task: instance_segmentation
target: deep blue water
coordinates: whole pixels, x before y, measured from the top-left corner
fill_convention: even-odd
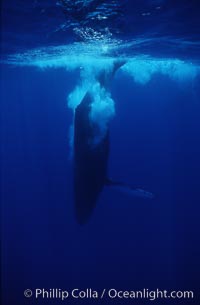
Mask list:
[[[73,114],[67,106],[67,97],[76,85],[79,74],[77,70],[68,71],[63,67],[56,69],[41,69],[25,66],[1,64],[1,99],[2,109],[1,126],[2,146],[1,150],[2,168],[1,180],[2,216],[2,305],[49,304],[183,304],[199,305],[200,245],[199,208],[200,170],[200,77],[198,73],[192,81],[177,82],[166,75],[155,73],[146,85],[135,82],[127,75],[118,71],[112,83],[111,93],[115,102],[116,114],[110,123],[111,147],[109,161],[109,175],[114,179],[135,185],[150,191],[156,196],[153,200],[144,200],[130,197],[105,187],[99,198],[96,208],[89,222],[83,226],[78,225],[74,216],[72,163],[68,136]],[[89,300],[58,300],[26,299],[23,294],[24,289],[31,289],[40,288],[82,289],[89,288],[97,290],[114,288],[124,290],[150,289],[191,290],[195,292],[195,300],[158,301],[117,299]],[[37,6],[46,7],[49,17],[55,5],[55,1],[44,1],[39,5],[36,0],[32,16],[34,21],[29,24],[30,33],[25,29],[27,14],[31,9],[27,2],[19,1],[3,1],[3,13],[7,19],[3,24],[2,53],[4,57],[19,50],[25,51],[29,48],[24,41],[31,41],[30,47],[46,46],[60,43],[65,44],[64,33],[46,39],[41,30],[37,36],[34,19]],[[199,24],[195,18],[198,1],[179,1],[173,6],[171,1],[154,1],[154,6],[166,8],[162,16],[171,16],[170,12],[183,10],[185,14],[189,6],[193,5],[192,15],[175,15],[174,22],[188,21],[181,34],[177,31],[173,38],[190,40],[189,50],[183,42],[181,57],[193,62],[198,62],[199,46],[198,30]],[[134,17],[141,6],[152,10],[153,1],[135,1],[135,7],[128,2]],[[151,45],[143,53],[157,54],[159,58],[165,57],[167,53]],[[147,26],[135,18],[138,23],[137,35],[144,33],[148,36]],[[53,19],[57,25],[64,17],[57,7],[57,15]],[[131,24],[125,34],[121,33],[120,37],[133,35]],[[165,27],[163,36],[174,34],[170,27]],[[169,53],[170,58],[178,58],[173,46]],[[49,19],[42,19],[51,28]],[[42,29],[48,31],[42,22]],[[37,20],[40,25],[41,13]],[[15,10],[21,6],[24,10]],[[69,34],[68,41],[73,40]],[[20,36],[22,43],[16,38]],[[22,19],[20,24],[18,14]],[[158,27],[159,21],[153,28]],[[139,51],[143,51],[140,45]]]

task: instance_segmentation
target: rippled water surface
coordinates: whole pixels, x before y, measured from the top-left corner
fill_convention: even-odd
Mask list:
[[[178,1],[166,0],[140,0],[130,1],[115,0],[111,1],[105,0],[93,0],[89,1],[79,0],[49,0],[37,1],[10,0],[2,2],[2,52],[4,56],[11,53],[21,53],[33,48],[46,48],[50,47],[56,54],[59,49],[63,50],[63,46],[70,45],[69,50],[66,50],[66,54],[71,51],[76,54],[79,50],[76,44],[78,41],[85,51],[85,44],[94,44],[94,48],[93,53],[98,55],[100,51],[108,51],[115,55],[122,54],[130,56],[137,54],[146,54],[161,57],[175,57],[193,60],[198,60],[200,47],[199,49],[199,1],[177,0]],[[97,43],[100,43],[100,49],[95,47]]]

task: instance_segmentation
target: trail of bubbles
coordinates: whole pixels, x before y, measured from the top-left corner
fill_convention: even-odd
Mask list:
[[[110,121],[114,116],[115,112],[115,107],[114,102],[108,89],[100,84],[100,76],[103,70],[105,77],[110,74],[113,69],[114,61],[110,61],[102,66],[102,62],[101,62],[94,66],[86,65],[80,69],[80,79],[79,83],[72,92],[68,95],[68,107],[72,109],[74,113],[76,108],[81,102],[87,93],[89,94],[92,102],[90,112],[88,118],[96,127],[96,133],[94,138],[91,144],[94,145],[98,144],[104,137],[107,131],[108,125]],[[71,130],[70,137],[70,143],[73,143],[73,133]],[[71,128],[73,129],[73,125]]]
[[[158,74],[166,75],[173,80],[181,82],[190,81],[194,80],[199,72],[199,67],[196,66],[190,63],[185,62],[177,59],[171,60],[173,59],[160,59],[138,58],[130,59],[124,67],[122,67],[122,71],[130,75],[134,80],[136,82],[143,85],[150,81],[153,75]]]

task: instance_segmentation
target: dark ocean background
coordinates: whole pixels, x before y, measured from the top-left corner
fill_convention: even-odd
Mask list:
[[[165,300],[150,301],[146,300],[108,300],[58,300],[26,299],[23,294],[25,289],[46,288],[59,288],[65,290],[90,288],[97,290],[115,288],[121,290],[160,289],[167,290],[193,290],[196,298],[192,300],[169,300],[169,304],[199,304],[200,262],[200,227],[199,223],[200,205],[200,76],[196,77],[194,81],[179,84],[166,76],[156,73],[146,85],[134,83],[131,78],[118,71],[112,84],[111,93],[116,105],[116,115],[110,124],[111,146],[109,161],[109,175],[113,178],[151,191],[156,197],[152,200],[144,200],[130,197],[106,187],[99,198],[97,206],[89,222],[83,226],[78,225],[74,216],[72,163],[68,135],[73,113],[67,107],[66,97],[77,84],[78,71],[67,71],[63,68],[42,70],[34,67],[24,67],[1,64],[1,103],[2,107],[1,128],[2,145],[1,152],[2,245],[1,249],[2,269],[2,305],[48,304],[168,304]],[[26,22],[29,1],[3,1],[2,10],[2,54],[4,58],[9,54],[36,46],[63,42],[65,33],[60,33],[52,38],[42,34],[49,19],[46,18],[39,36],[37,32],[41,17],[38,13],[38,24],[34,28],[34,23]],[[198,36],[199,22],[195,17],[199,8],[198,1],[173,1],[157,1],[156,6],[167,6],[165,18],[166,24],[172,17],[169,13],[180,9],[183,15],[175,15],[173,22],[186,20],[186,27],[174,33],[174,37],[190,39],[190,47],[182,45],[180,57],[197,63],[199,53]],[[158,47],[152,45],[145,48],[144,53],[156,54],[160,57],[165,56],[163,45]],[[135,18],[139,35],[147,32],[148,24]],[[128,6],[136,13],[139,8],[139,1],[130,1]],[[173,35],[173,29],[181,29],[169,25],[162,36]],[[171,58],[178,57],[177,47],[168,50]],[[63,17],[62,12],[55,11],[59,13],[53,19],[55,23]],[[51,7],[52,1],[42,1],[41,6]],[[161,26],[159,18],[153,25],[154,31]],[[127,37],[131,36],[132,30],[130,26]],[[194,5],[189,11],[187,5]],[[18,42],[18,35],[24,43]],[[36,14],[33,9],[33,22]],[[126,34],[120,33],[120,39]],[[136,51],[143,51],[142,46]]]

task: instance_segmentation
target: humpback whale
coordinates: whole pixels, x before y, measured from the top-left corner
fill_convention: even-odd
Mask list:
[[[91,98],[89,94],[86,94],[82,101],[75,111],[74,132],[74,185],[75,207],[77,221],[81,224],[85,223],[89,218],[96,204],[98,197],[104,186],[107,176],[107,167],[109,152],[109,132],[108,130],[102,140],[94,146],[91,144],[91,140],[95,135],[95,125],[90,122],[89,115],[91,103]]]
[[[98,142],[94,144],[94,140],[98,129],[96,122],[91,120],[90,116],[91,106],[93,102],[93,98],[89,91],[87,92],[82,100],[75,110],[74,119],[74,143],[73,141],[74,149],[74,195],[76,219],[77,219],[78,223],[83,224],[88,221],[96,205],[99,196],[105,185],[128,191],[128,193],[134,196],[151,198],[151,194],[140,189],[135,189],[131,186],[127,186],[123,183],[117,182],[107,178],[107,167],[108,163],[110,138],[109,137],[109,130],[107,127],[106,131]],[[111,80],[115,73],[121,66],[125,64],[125,61],[118,61],[114,62],[113,69],[109,73],[104,71],[100,72],[97,80],[102,88],[107,89]]]

